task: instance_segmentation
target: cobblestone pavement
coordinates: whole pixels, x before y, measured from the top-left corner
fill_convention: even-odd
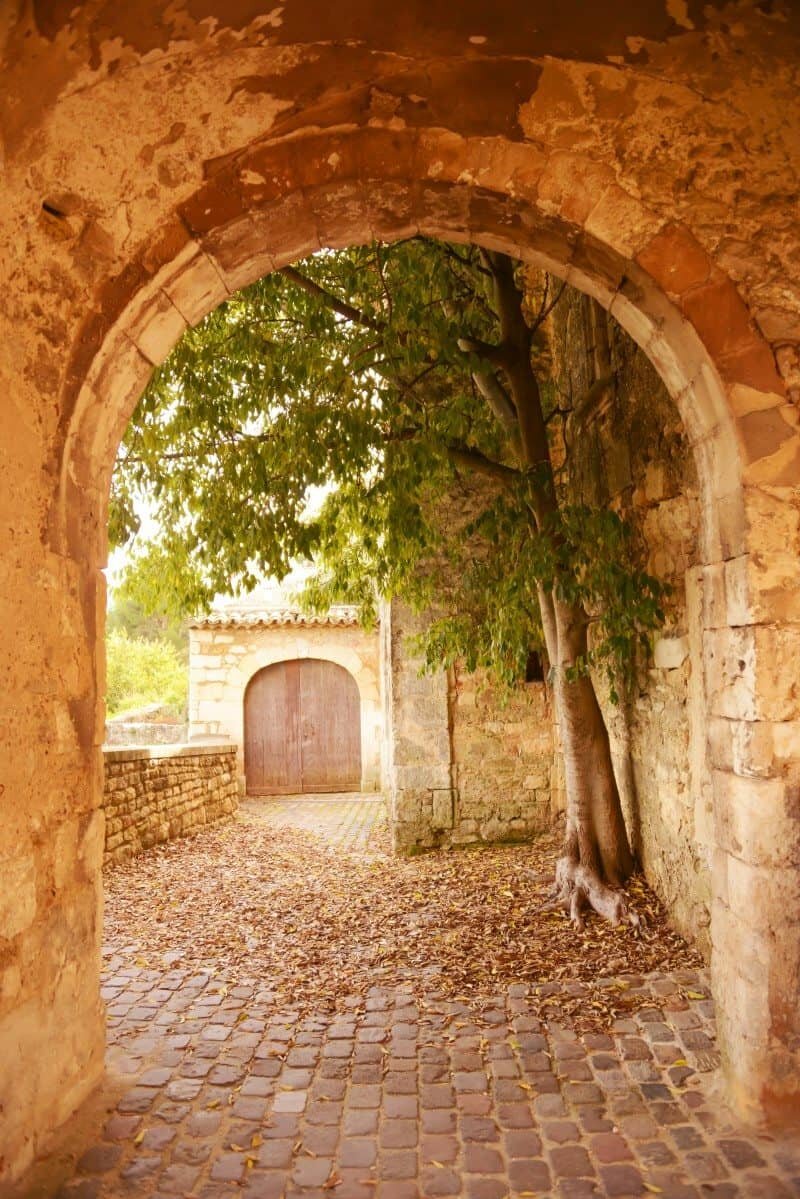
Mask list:
[[[266,799],[250,798],[243,801],[242,807],[258,813],[259,818],[278,827],[289,827],[314,833],[336,847],[349,851],[383,852],[388,844],[388,827],[384,801],[380,795],[343,793],[312,796],[285,796]]]
[[[279,1199],[429,1199],[440,1196],[497,1199],[664,1195],[667,1199],[789,1199],[800,1194],[800,1145],[744,1131],[729,1119],[716,1093],[713,1007],[705,972],[685,971],[607,981],[632,996],[643,991],[649,1002],[605,1033],[578,1035],[557,1021],[559,996],[583,993],[577,983],[547,984],[555,1018],[544,1024],[532,1013],[527,986],[519,985],[472,1002],[438,998],[424,978],[350,997],[336,1014],[308,1016],[277,1007],[266,978],[227,982],[221,973],[151,968],[135,961],[135,950],[117,944],[106,946],[103,995],[108,1006],[109,1047],[107,1080],[91,1111],[68,1126],[56,1151],[17,1193],[29,1199],[111,1199],[117,1196]],[[371,839],[348,809],[365,802],[351,798],[308,801],[274,800],[274,818],[319,831],[324,808],[331,837]]]

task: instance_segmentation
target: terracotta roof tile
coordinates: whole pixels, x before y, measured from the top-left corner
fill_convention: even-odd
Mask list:
[[[357,608],[341,606],[321,614],[306,613],[292,608],[217,611],[189,622],[191,628],[243,627],[248,628],[290,626],[305,626],[338,627],[353,626],[357,624]]]

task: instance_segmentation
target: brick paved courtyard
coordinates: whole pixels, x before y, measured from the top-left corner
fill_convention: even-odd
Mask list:
[[[106,1199],[113,1196],[250,1196],[256,1199],[428,1199],[458,1195],[472,1199],[663,1195],[671,1199],[740,1196],[744,1199],[779,1199],[800,1194],[800,1146],[745,1132],[728,1118],[716,1092],[713,1008],[705,972],[691,970],[604,981],[647,1003],[607,1032],[578,1034],[558,1021],[560,999],[581,997],[580,983],[548,983],[551,1017],[545,1024],[533,1013],[529,986],[518,985],[469,1001],[437,996],[424,977],[348,998],[337,1012],[313,1015],[278,1006],[266,978],[229,980],[220,972],[142,965],[133,947],[113,943],[106,946],[104,997],[108,1006],[108,1076],[100,1096],[66,1131],[56,1151],[18,1193],[34,1199]],[[277,830],[285,823],[332,839],[343,853],[377,853],[382,829],[379,802],[345,798],[277,801],[263,815]]]

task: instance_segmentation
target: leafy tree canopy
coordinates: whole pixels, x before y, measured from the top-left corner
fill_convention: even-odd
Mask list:
[[[424,640],[431,665],[463,658],[469,668],[488,667],[507,682],[521,677],[530,649],[542,643],[538,599],[541,586],[588,611],[595,625],[591,654],[615,675],[660,620],[661,586],[637,567],[629,529],[613,512],[568,504],[557,480],[558,496],[544,517],[532,518],[550,464],[528,462],[522,451],[508,363],[498,352],[505,320],[497,289],[498,268],[520,279],[519,266],[477,250],[416,238],[401,243],[325,252],[263,279],[230,299],[186,335],[153,378],[126,434],[113,484],[111,532],[117,543],[132,540],[143,498],[160,527],[157,538],[136,549],[124,592],[151,610],[206,610],[216,593],[250,589],[266,574],[284,577],[294,559],[314,559],[320,570],[308,589],[307,603],[357,602],[368,621],[380,597],[400,596],[419,608],[433,603],[438,612]],[[550,280],[524,306],[545,420],[552,405],[543,322],[559,291]],[[585,670],[589,655],[572,669]]]

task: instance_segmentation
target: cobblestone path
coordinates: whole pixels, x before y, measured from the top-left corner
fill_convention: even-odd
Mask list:
[[[620,988],[649,1002],[605,1033],[579,1035],[558,1022],[558,997],[583,993],[577,983],[547,984],[556,1018],[542,1023],[534,1013],[524,984],[469,1002],[438,997],[424,978],[350,997],[336,1014],[305,1015],[277,1007],[267,979],[227,981],[221,972],[153,968],[136,963],[133,948],[111,943],[105,949],[104,997],[108,1006],[109,1047],[107,1081],[93,1105],[67,1127],[56,1150],[16,1194],[36,1199],[109,1199],[120,1196],[279,1199],[433,1199],[439,1196],[491,1199],[663,1196],[667,1199],[789,1199],[800,1194],[800,1145],[745,1131],[729,1118],[717,1095],[713,1007],[704,970],[619,979]],[[380,839],[380,804],[372,799],[271,800],[268,819],[314,830],[361,852]]]
[[[257,814],[261,820],[279,827],[287,827],[308,831],[326,839],[330,844],[348,851],[354,850],[381,853],[388,847],[388,827],[384,801],[380,795],[357,795],[346,793],[314,796],[289,796],[266,799],[246,799],[241,806]]]

